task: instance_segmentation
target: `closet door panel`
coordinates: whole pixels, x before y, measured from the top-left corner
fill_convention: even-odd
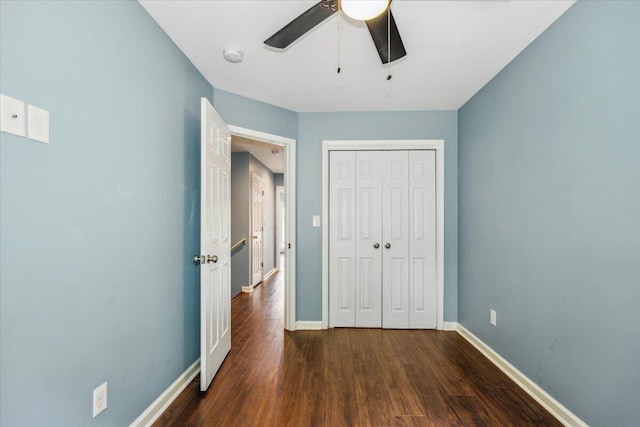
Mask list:
[[[409,297],[410,305],[409,328],[436,328],[437,322],[437,286],[436,263],[436,188],[435,151],[431,150],[409,151],[409,210],[410,214],[409,243]]]
[[[382,263],[383,291],[382,316],[384,328],[409,328],[409,203],[408,168],[408,151],[383,151],[382,156],[382,201],[383,259]]]
[[[329,226],[329,284],[330,312],[329,327],[355,327],[356,304],[355,289],[356,267],[355,251],[356,235],[355,207],[356,203],[355,172],[355,152],[339,151],[331,151],[329,158],[330,179],[329,204],[330,217]]]
[[[355,254],[357,267],[355,280],[356,316],[356,327],[382,327],[381,306],[382,302],[381,297],[382,272],[381,257],[382,249],[380,242],[382,235],[382,210],[381,165],[382,153],[378,151],[358,151],[355,156],[356,166],[356,247]]]

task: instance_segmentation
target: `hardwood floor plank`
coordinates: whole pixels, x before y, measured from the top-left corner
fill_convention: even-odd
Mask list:
[[[395,416],[393,426],[398,427],[433,427],[433,424],[429,421],[427,417],[423,416]]]
[[[310,426],[433,426],[555,426],[559,423],[473,347],[455,332],[418,330],[347,329],[341,328],[319,331],[283,331],[283,291],[282,274],[277,274],[254,289],[253,293],[240,295],[232,301],[232,348],[206,393],[199,392],[199,378],[195,379],[170,406],[154,425],[199,427],[222,426],[289,426],[293,427]]]
[[[424,366],[433,377],[444,394],[449,395],[458,395],[473,396],[474,392],[470,387],[466,378],[468,374],[462,369],[456,369],[450,360],[455,360],[460,357],[465,349],[455,346],[455,339],[451,339],[458,334],[456,332],[430,331],[412,331],[417,334],[413,339],[417,354],[419,366]]]
[[[466,426],[486,427],[493,426],[503,426],[491,414],[489,410],[474,396],[448,396],[447,398],[451,406],[456,412]]]
[[[416,366],[409,366],[408,369],[412,383],[426,415],[432,425],[458,427],[464,426],[463,421],[449,404],[444,393],[435,376],[430,373],[429,370],[423,370]]]

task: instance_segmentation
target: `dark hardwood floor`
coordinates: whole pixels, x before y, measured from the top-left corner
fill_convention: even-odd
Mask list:
[[[199,376],[190,384],[153,426],[530,426],[555,426],[560,424],[457,333],[425,330],[340,329],[289,332],[283,331],[283,284],[280,274],[254,290],[253,294],[244,294],[232,301],[232,348],[206,394],[199,391]]]

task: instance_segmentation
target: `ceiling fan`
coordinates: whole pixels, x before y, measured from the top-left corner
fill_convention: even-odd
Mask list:
[[[406,56],[406,52],[390,7],[391,0],[376,0],[372,1],[358,0],[321,0],[263,42],[267,45],[275,48],[284,49],[306,33],[337,12],[341,11],[353,19],[365,21],[381,60],[384,65]]]

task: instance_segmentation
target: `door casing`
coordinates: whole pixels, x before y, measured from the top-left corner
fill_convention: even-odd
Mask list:
[[[437,330],[444,330],[444,151],[445,145],[443,140],[324,140],[322,146],[322,329],[327,329],[329,324],[329,175],[329,151],[391,150],[435,150],[436,154],[436,257],[437,279]]]
[[[285,227],[282,223],[284,218],[286,224],[286,211],[282,213],[282,208],[280,198],[280,193],[284,194],[285,188],[284,186],[276,186],[276,193],[275,191],[276,199],[276,234],[275,232],[276,240],[276,247],[275,251],[276,255],[276,267],[278,271],[282,270],[284,266],[280,264],[280,256],[281,250],[285,251],[286,243],[281,247],[279,242],[284,241],[284,231]]]

